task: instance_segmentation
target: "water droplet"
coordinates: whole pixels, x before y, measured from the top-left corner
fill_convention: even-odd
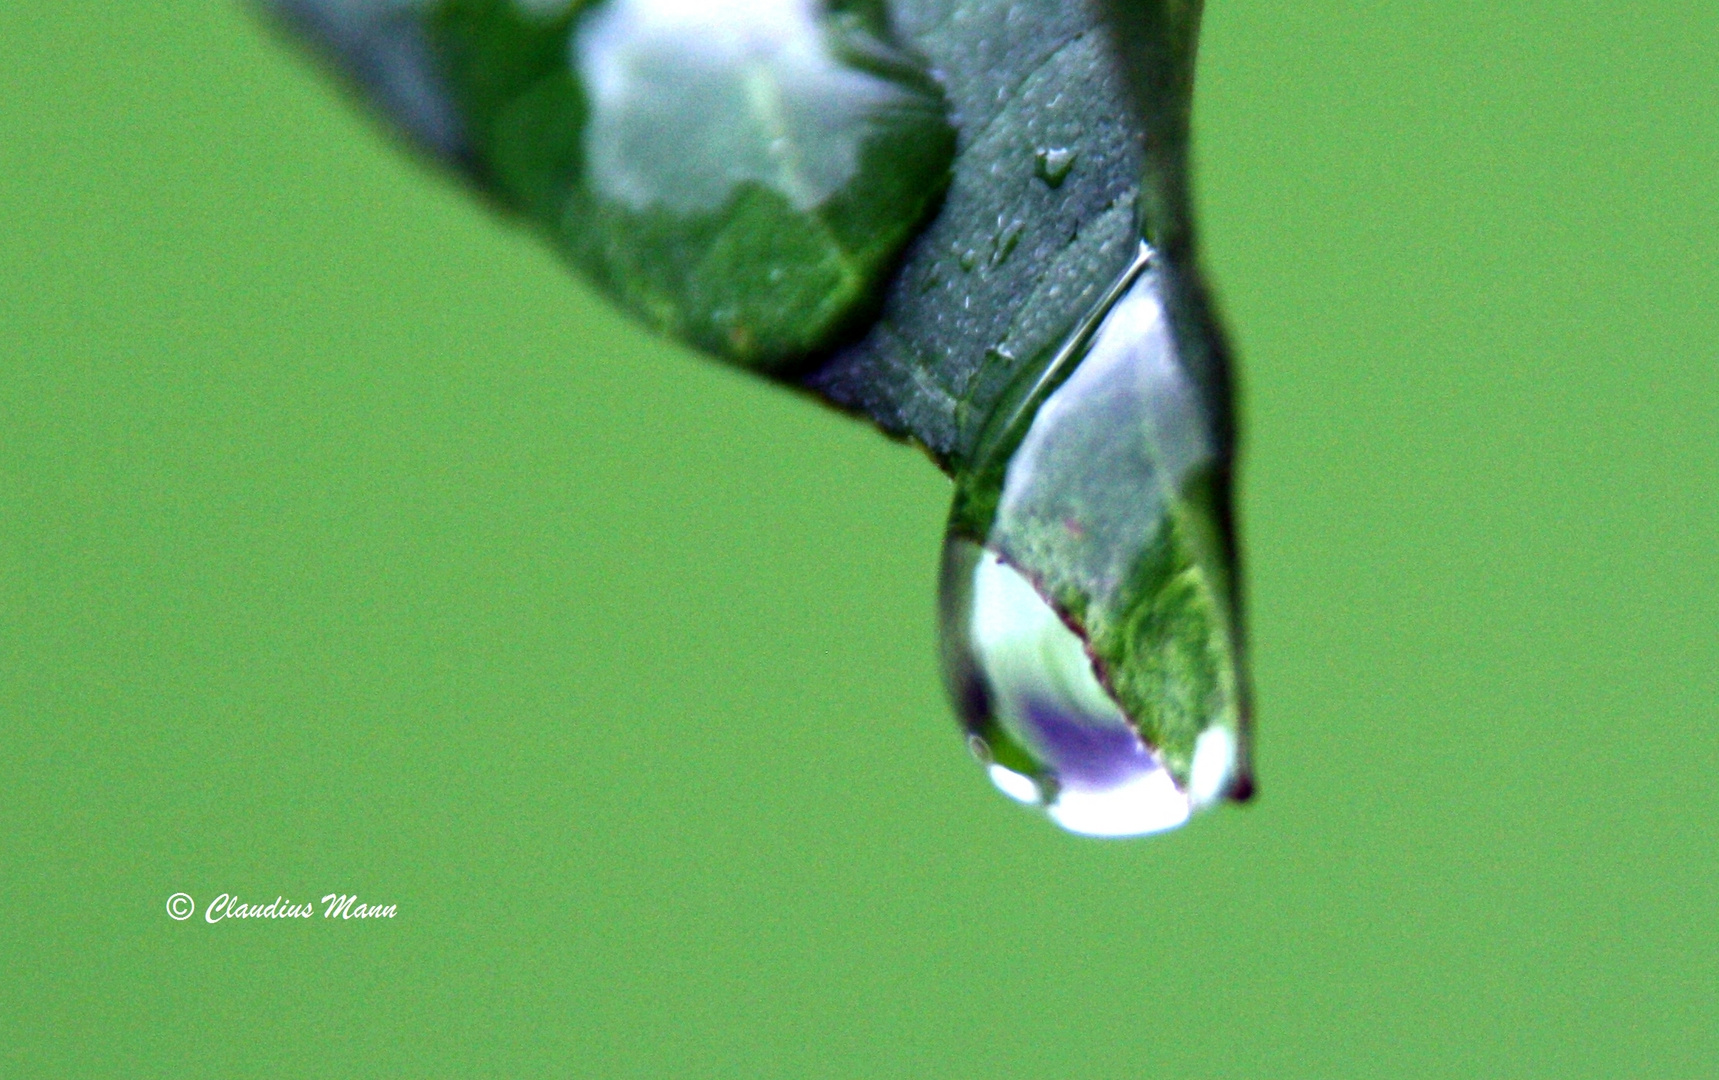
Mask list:
[[[1008,796],[1040,806],[1070,832],[1108,836],[1138,835],[1172,828],[1241,785],[1246,752],[1226,568],[1208,510],[1215,445],[1197,389],[1181,365],[1166,309],[1164,278],[1143,246],[1140,256],[1040,371],[1028,377],[983,433],[973,467],[960,478],[942,574],[942,633],[946,677],[967,731],[987,748],[989,774]]]
[[[945,552],[945,576],[959,581],[945,596],[945,634],[964,652],[956,667],[970,684],[956,692],[970,707],[963,712],[972,743],[985,747],[986,771],[999,790],[1016,801],[1045,807],[1052,818],[1070,831],[1103,836],[1137,835],[1176,827],[1188,818],[1193,803],[1135,731],[1098,682],[1081,641],[1022,576],[993,553],[964,540],[952,539]]]
[[[991,266],[996,266],[1007,260],[1015,250],[1025,231],[1025,222],[1016,220],[1009,223],[998,236],[990,263]]]
[[[1039,148],[1035,153],[1034,172],[1037,177],[1053,189],[1059,188],[1072,170],[1079,152],[1066,148]]]

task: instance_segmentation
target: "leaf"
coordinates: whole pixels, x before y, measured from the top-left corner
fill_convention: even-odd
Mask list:
[[[904,36],[928,57],[948,91],[961,130],[952,177],[940,213],[913,243],[885,296],[879,321],[862,341],[835,354],[805,381],[815,391],[925,445],[946,468],[958,469],[969,461],[977,433],[1004,390],[1023,370],[1053,350],[1129,263],[1137,245],[1135,207],[1144,163],[1139,128],[1095,8],[1082,3],[941,3],[918,0],[893,7]],[[1051,153],[1069,160],[1054,186],[1040,175]]]
[[[958,482],[944,586],[946,661],[969,728],[1005,791],[1020,776],[1063,824],[1082,832],[1146,831],[1179,822],[1193,804],[1249,792],[1248,705],[1231,493],[1234,446],[1227,354],[1197,266],[1186,169],[1198,0],[703,0],[275,0],[269,6],[322,47],[410,137],[545,236],[592,282],[657,330],[799,387],[924,447]]]
[[[516,0],[350,1],[282,4],[284,10],[331,45],[408,128],[461,167],[484,191],[531,223],[591,281],[648,324],[716,355],[769,372],[793,370],[864,327],[884,278],[943,190],[955,144],[942,91],[919,58],[896,42],[880,4],[846,3],[821,13],[797,0],[697,5],[627,0],[523,3]]]

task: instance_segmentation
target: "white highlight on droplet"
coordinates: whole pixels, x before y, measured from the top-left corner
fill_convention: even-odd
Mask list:
[[[1065,787],[1046,812],[1063,829],[1079,834],[1098,837],[1116,837],[1145,835],[1177,828],[1189,819],[1192,809],[1188,795],[1177,788],[1168,771],[1161,767],[1139,774],[1124,784],[1100,789]]]
[[[676,212],[707,212],[721,208],[740,184],[750,181],[775,189],[802,212],[821,205],[852,179],[874,113],[909,96],[881,77],[842,66],[831,51],[819,22],[817,0],[610,0],[585,19],[573,41],[573,60],[592,105],[585,140],[589,172],[599,192],[638,211],[656,205]]]
[[[1196,807],[1202,807],[1218,800],[1228,789],[1236,762],[1237,742],[1233,729],[1224,726],[1214,726],[1201,733],[1197,738],[1190,770],[1189,793]]]
[[[1042,800],[1038,786],[1031,778],[995,763],[987,766],[987,772],[994,785],[1005,795],[1018,802],[1030,805],[1037,805]]]

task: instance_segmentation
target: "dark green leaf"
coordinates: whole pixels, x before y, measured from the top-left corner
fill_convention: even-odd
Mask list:
[[[943,94],[918,57],[897,42],[880,7],[851,3],[820,14],[794,0],[698,5],[630,2],[521,3],[516,0],[432,0],[410,3],[353,0],[282,5],[344,54],[415,133],[435,132],[432,147],[457,159],[480,188],[530,222],[593,282],[646,323],[716,355],[773,373],[800,369],[841,340],[861,332],[899,255],[943,192],[955,143]]]

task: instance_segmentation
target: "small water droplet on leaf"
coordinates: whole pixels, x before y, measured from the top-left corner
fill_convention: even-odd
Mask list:
[[[1059,188],[1072,170],[1078,155],[1076,150],[1060,148],[1039,148],[1035,154],[1033,174],[1053,189]]]
[[[994,267],[1006,261],[1018,246],[1025,229],[1025,222],[1016,220],[1009,223],[999,235],[989,264]]]

